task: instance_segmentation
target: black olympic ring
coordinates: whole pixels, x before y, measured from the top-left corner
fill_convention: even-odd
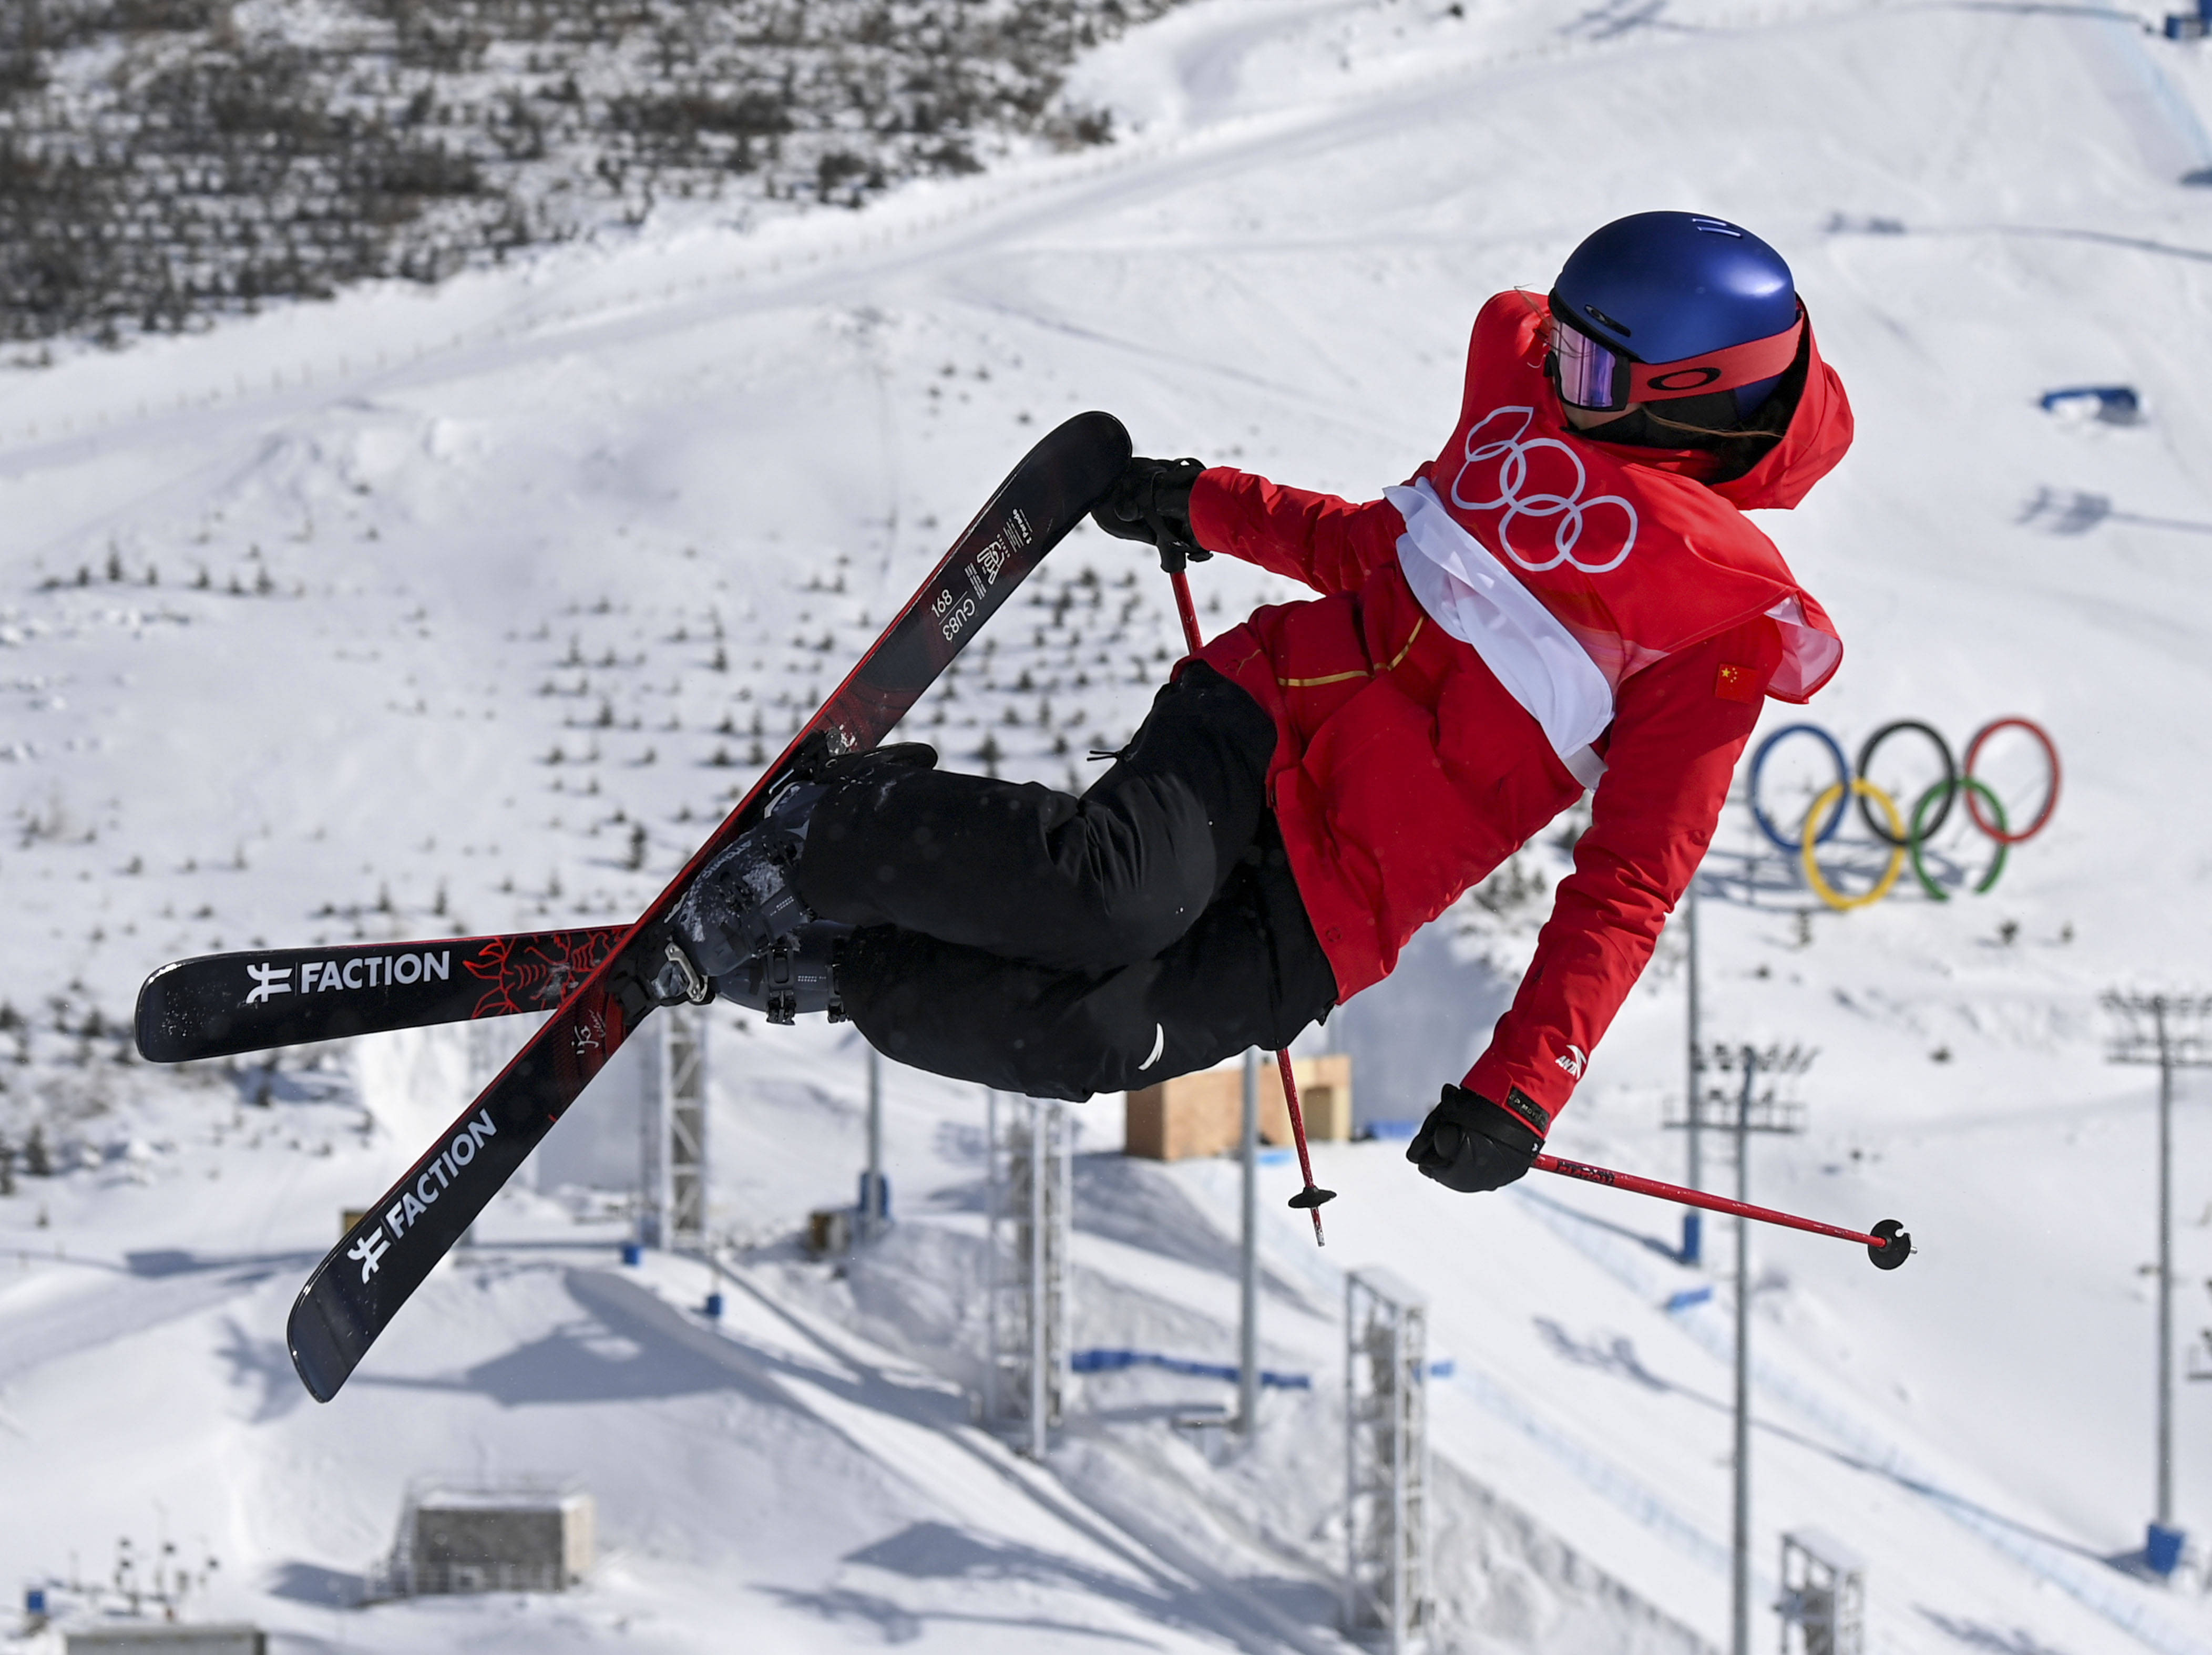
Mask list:
[[[1895,837],[1886,824],[1878,821],[1865,794],[1858,795],[1857,806],[1863,822],[1878,840],[1900,849],[1931,838],[1943,826],[1960,785],[1957,763],[1948,743],[1939,731],[1923,721],[1898,719],[1880,728],[1865,742],[1857,756],[1856,775],[1871,779],[1871,765],[1875,753],[1892,735],[1906,732],[1922,734],[1932,743],[1942,761],[1943,771],[1942,796],[1933,818],[1922,828],[1917,825],[1903,838]]]

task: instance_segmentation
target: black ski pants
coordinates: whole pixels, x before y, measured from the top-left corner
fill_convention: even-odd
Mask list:
[[[800,894],[817,915],[858,926],[837,974],[845,1011],[878,1051],[911,1066],[1006,1090],[1070,1100],[1145,1085],[1209,1065],[1252,1046],[1276,1049],[1334,1006],[1336,984],[1296,888],[1264,789],[1276,736],[1272,718],[1249,694],[1201,662],[1159,692],[1149,717],[1107,773],[1079,797],[1046,787],[939,771],[873,771],[834,788],[814,809],[795,876]]]

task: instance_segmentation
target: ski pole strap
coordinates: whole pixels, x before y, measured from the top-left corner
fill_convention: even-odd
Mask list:
[[[1682,1204],[1865,1245],[1879,1266],[1893,1269],[1911,1251],[1909,1235],[1893,1219],[1881,1222],[1872,1234],[1861,1233],[1774,1209],[1759,1207],[1659,1180],[1540,1153],[1532,1162],[1535,1169],[1674,1202]]]

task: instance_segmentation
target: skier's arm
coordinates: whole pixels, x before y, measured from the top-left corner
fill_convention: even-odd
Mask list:
[[[1192,488],[1189,510],[1194,537],[1200,545],[1301,581],[1326,594],[1358,589],[1376,565],[1395,560],[1396,543],[1406,530],[1402,517],[1386,500],[1355,504],[1331,495],[1289,488],[1231,468],[1215,467],[1203,472]]]
[[[1481,1098],[1502,1103],[1513,1088],[1552,1116],[1566,1102],[1588,1059],[1650,958],[1657,936],[1708,847],[1741,754],[1758,719],[1765,685],[1780,661],[1781,641],[1774,624],[1762,616],[1633,675],[1621,688],[1605,755],[1608,766],[1592,799],[1592,822],[1576,845],[1574,870],[1559,887],[1553,908],[1514,1000],[1462,1084]]]

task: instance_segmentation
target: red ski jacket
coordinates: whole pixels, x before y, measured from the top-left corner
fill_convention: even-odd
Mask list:
[[[1190,499],[1199,543],[1304,582],[1324,597],[1260,610],[1200,652],[1272,712],[1279,735],[1268,786],[1298,886],[1345,999],[1389,973],[1405,943],[1595,784],[1591,816],[1513,1003],[1462,1084],[1497,1101],[1513,1086],[1552,1114],[1566,1101],[1710,843],[1735,767],[1766,695],[1802,702],[1827,680],[1841,656],[1832,625],[1741,510],[1792,506],[1844,454],[1853,428],[1841,385],[1805,330],[1802,391],[1790,427],[1747,475],[1713,485],[1714,456],[1596,443],[1567,428],[1541,367],[1548,318],[1540,300],[1507,293],[1486,304],[1474,331],[1461,418],[1442,455],[1386,500],[1356,505],[1223,467],[1204,472]]]

